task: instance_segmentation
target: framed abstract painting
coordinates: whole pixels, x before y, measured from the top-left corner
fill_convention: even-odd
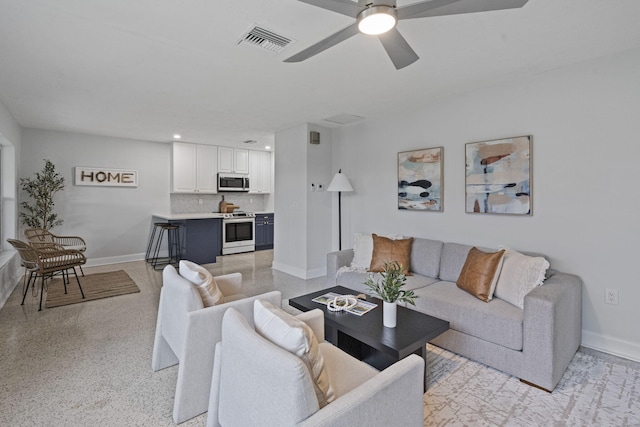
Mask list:
[[[532,135],[470,143],[466,143],[466,176],[465,180],[466,198],[466,213],[474,213],[532,215],[532,197],[531,193],[532,177],[531,153],[532,147]]]
[[[443,147],[438,147],[398,153],[398,209],[407,210],[432,211],[443,212]]]

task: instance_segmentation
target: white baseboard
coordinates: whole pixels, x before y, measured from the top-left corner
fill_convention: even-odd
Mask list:
[[[285,264],[274,261],[272,264],[272,268],[274,269],[291,275],[305,280],[320,277],[326,275],[326,267],[310,270],[306,270],[295,267]]]
[[[98,258],[88,258],[87,261],[86,266],[89,267],[105,265],[123,263],[135,261],[144,260],[145,253],[141,253],[139,254],[132,254],[119,256]]]
[[[309,270],[307,272],[307,279],[311,279],[319,277],[326,276],[327,272],[326,266],[322,268],[315,269]]]
[[[631,342],[608,336],[603,335],[589,331],[583,329],[582,334],[582,345],[589,348],[616,356],[640,362],[640,344],[638,343]]]

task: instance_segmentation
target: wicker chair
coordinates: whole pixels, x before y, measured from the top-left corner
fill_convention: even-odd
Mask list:
[[[79,251],[83,253],[86,251],[86,243],[84,239],[78,236],[59,236],[55,235],[46,229],[40,228],[25,229],[24,234],[29,243],[33,246],[37,248],[45,247],[54,244],[66,249]],[[79,266],[81,273],[84,277],[84,273],[81,266]]]
[[[35,287],[39,276],[41,279],[41,290],[39,311],[42,310],[42,301],[44,292],[45,282],[46,278],[51,278],[58,273],[62,274],[65,293],[67,293],[68,271],[72,270],[78,284],[83,300],[85,297],[75,267],[79,267],[86,263],[86,258],[83,253],[77,250],[65,249],[60,246],[54,244],[50,244],[46,246],[37,247],[21,241],[12,239],[6,239],[17,251],[22,259],[22,263],[26,271],[29,275],[24,291],[22,302],[23,306],[32,279]]]

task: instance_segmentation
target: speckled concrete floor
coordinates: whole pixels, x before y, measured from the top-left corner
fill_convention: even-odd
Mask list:
[[[0,312],[0,426],[172,426],[173,398],[177,375],[177,365],[155,373],[151,369],[151,359],[162,271],[155,271],[142,261],[84,269],[86,274],[124,269],[141,289],[138,293],[37,311],[39,299],[28,294],[24,306],[20,306],[22,285],[18,285]],[[282,291],[284,299],[325,288],[325,277],[305,281],[271,269],[272,250],[221,257],[217,263],[205,266],[215,275],[238,271],[242,273],[244,293],[254,295],[276,289]],[[185,427],[206,425],[206,414],[180,424]]]
[[[86,269],[86,273],[124,269],[140,287],[139,293],[37,311],[39,299],[28,295],[24,306],[20,305],[22,285],[18,286],[0,312],[0,426],[171,426],[177,365],[154,373],[151,369],[151,357],[162,274],[141,261]],[[428,357],[429,387],[425,397],[425,426],[459,426],[640,425],[640,416],[637,404],[640,394],[640,364],[586,349],[580,349],[554,392],[550,394],[522,384],[515,378],[437,347],[429,346]],[[271,269],[272,250],[223,257],[206,267],[215,275],[238,271],[243,274],[244,294],[253,295],[276,289],[282,291],[284,299],[325,288],[325,277],[304,281]],[[206,425],[206,413],[180,425],[186,427]]]

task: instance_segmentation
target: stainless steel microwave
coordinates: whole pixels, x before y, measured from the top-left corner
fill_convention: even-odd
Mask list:
[[[218,173],[218,191],[224,192],[224,191],[247,192],[249,191],[249,176],[246,174]]]

